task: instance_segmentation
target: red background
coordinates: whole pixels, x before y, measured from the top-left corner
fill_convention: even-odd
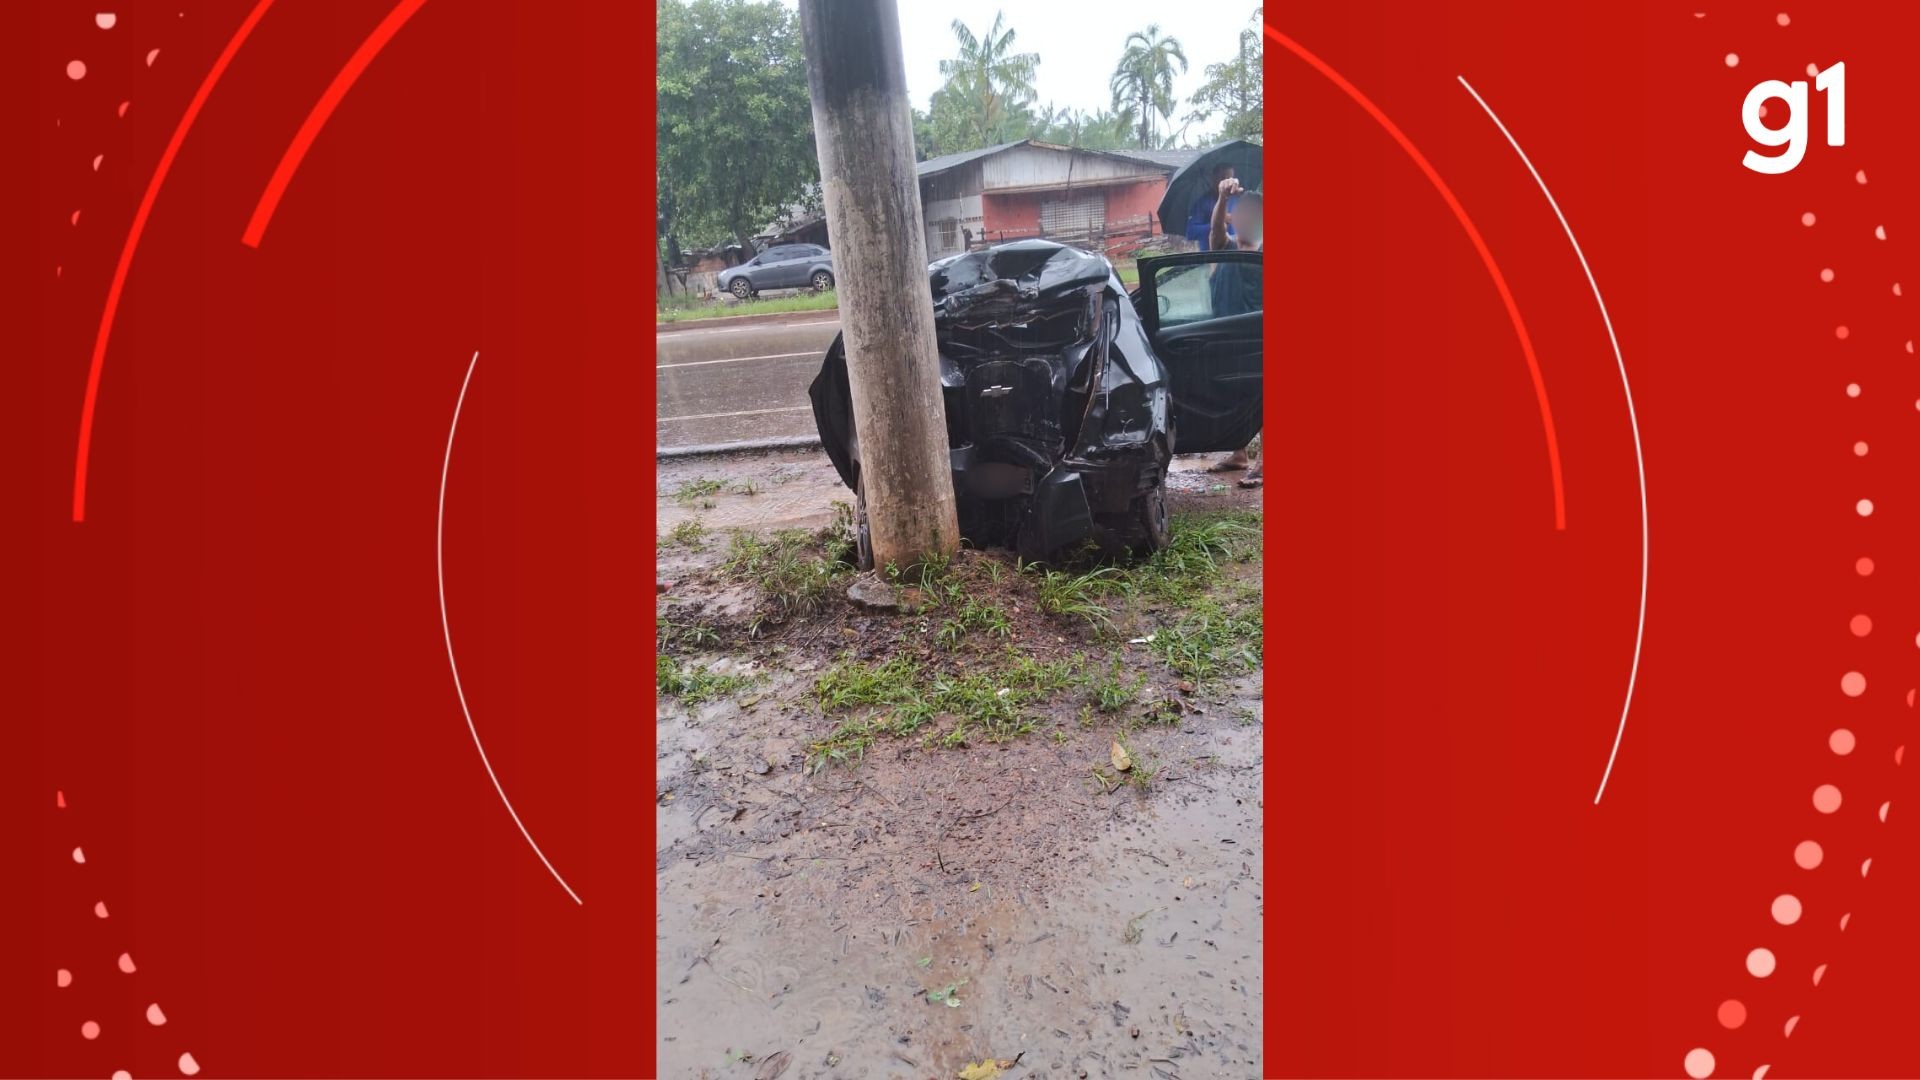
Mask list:
[[[1461,229],[1405,154],[1341,91],[1276,45],[1268,52],[1276,258],[1270,767],[1268,1071],[1291,1075],[1677,1075],[1687,1049],[1711,1048],[1724,1075],[1907,1075],[1916,875],[1892,750],[1910,737],[1913,670],[1915,379],[1899,279],[1917,169],[1905,51],[1920,17],[1861,5],[1778,9],[1511,5],[1286,5],[1267,17],[1371,94],[1445,175],[1501,260],[1540,352],[1567,468],[1568,530],[1554,532],[1539,416],[1510,324]],[[6,823],[6,1073],[166,1075],[186,1049],[213,1075],[646,1075],[652,1053],[645,753],[647,457],[652,441],[644,283],[650,67],[646,10],[582,4],[428,4],[373,63],[316,142],[257,252],[237,240],[263,184],[313,100],[390,4],[279,2],[239,54],[185,143],[138,252],[106,364],[86,524],[68,521],[73,445],[89,349],[125,227],[175,119],[246,5],[125,5],[108,33],[70,4],[19,13],[10,81],[8,357],[4,395]],[[1640,688],[1606,800],[1592,804],[1624,692],[1637,603],[1639,522],[1632,437],[1613,357],[1571,248],[1519,160],[1453,77],[1471,78],[1535,159],[1584,245],[1619,330],[1644,439],[1653,555]],[[1744,171],[1738,107],[1748,85],[1839,60],[1849,64],[1849,146],[1821,146],[1783,178]],[[447,600],[475,722],[526,825],[587,904],[575,907],[514,830],[475,755],[445,666],[432,559],[438,472],[461,375],[480,350],[447,488]],[[1774,926],[1767,902],[1791,890],[1807,908],[1798,925]],[[1741,966],[1754,945],[1773,948],[1781,969],[1757,982]],[[1808,796],[1823,781],[1847,793],[1839,815],[1816,815]],[[1821,870],[1795,868],[1792,845],[1813,837],[1827,847]],[[1727,997],[1751,1011],[1737,1032],[1713,1020]],[[1835,758],[1826,733],[1844,724],[1860,748]],[[1860,699],[1838,692],[1843,671],[1868,675]],[[73,55],[91,66],[77,84],[57,74]]]
[[[7,1075],[174,1076],[177,1054],[190,1050],[208,1075],[646,1075],[652,1055],[646,564],[651,409],[644,372],[651,11],[631,4],[429,2],[372,62],[314,143],[257,251],[239,237],[288,141],[345,60],[393,6],[391,0],[278,0],[239,51],[183,145],[136,255],[105,363],[85,524],[70,521],[73,454],[86,369],[108,281],[139,197],[185,103],[252,3],[25,4],[8,16],[22,54],[10,68],[7,216],[24,234],[9,246],[3,439],[7,633],[0,707],[6,718],[4,1065]],[[436,499],[454,404],[473,352],[481,353],[455,443],[446,498],[446,602],[474,722],[521,818],[586,904],[577,907],[523,841],[489,783],[453,691],[435,588]],[[90,68],[77,83],[63,73],[76,56]],[[167,1026],[140,1019],[157,1000]]]
[[[1914,732],[1916,549],[1914,323],[1890,284],[1911,271],[1917,87],[1908,61],[1920,17],[1889,5],[1784,5],[1689,3],[1679,5],[1373,4],[1270,5],[1266,19],[1367,92],[1430,158],[1481,229],[1512,286],[1540,356],[1565,463],[1567,531],[1556,533],[1540,416],[1513,329],[1464,232],[1402,149],[1335,85],[1270,39],[1267,56],[1277,346],[1270,504],[1268,1071],[1288,1075],[1679,1075],[1689,1049],[1711,1049],[1721,1075],[1920,1075],[1910,1031],[1919,875],[1902,804],[1912,785],[1892,754]],[[1806,162],[1784,177],[1746,171],[1739,108],[1749,86],[1840,61],[1848,64],[1847,146],[1825,147],[1824,99],[1817,97]],[[1644,440],[1651,551],[1644,657],[1619,760],[1601,805],[1592,802],[1621,713],[1638,609],[1640,520],[1633,444],[1620,377],[1580,264],[1534,180],[1456,76],[1483,93],[1542,171],[1584,247],[1618,330]],[[1768,905],[1786,891],[1804,902],[1797,925],[1776,926]],[[1812,789],[1830,781],[1846,796],[1839,814],[1815,813]],[[1748,976],[1743,958],[1763,945],[1780,959],[1770,979]],[[1818,871],[1794,866],[1793,846],[1812,837],[1827,849]],[[1730,997],[1751,1014],[1734,1032],[1714,1018]],[[1844,725],[1859,749],[1836,757],[1826,739]],[[1839,691],[1846,671],[1869,679],[1859,699]],[[1859,613],[1874,619],[1866,638],[1848,632]]]

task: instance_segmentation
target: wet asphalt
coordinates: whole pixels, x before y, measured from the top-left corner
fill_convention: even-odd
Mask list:
[[[815,430],[806,391],[839,327],[838,319],[811,314],[792,320],[657,331],[658,445],[664,447],[719,444],[776,437],[811,435]]]

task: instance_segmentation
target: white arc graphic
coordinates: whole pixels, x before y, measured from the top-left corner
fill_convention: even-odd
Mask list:
[[[1632,662],[1616,737],[1594,799],[1596,805],[1600,802],[1618,755],[1632,701],[1643,642],[1646,610],[1649,537],[1644,462],[1640,434],[1629,381],[1613,324],[1591,268],[1564,214],[1540,174],[1512,134],[1487,103],[1462,75],[1457,79],[1482,108],[1514,149],[1537,183],[1562,226],[1579,260],[1599,308],[1619,370],[1634,442],[1639,488],[1641,531],[1641,566],[1639,608]]]
[[[506,795],[482,744],[464,693],[454,652],[447,612],[444,565],[444,518],[446,486],[454,440],[462,407],[480,354],[476,350],[464,378],[450,427],[440,486],[436,533],[436,561],[441,619],[454,686],[476,750],[499,797],[520,833],[552,876],[575,902],[583,905],[583,901],[553,866],[529,832]]]

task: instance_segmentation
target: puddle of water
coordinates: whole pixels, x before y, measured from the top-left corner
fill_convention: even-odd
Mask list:
[[[1000,887],[906,892],[896,913],[850,915],[857,898],[836,895],[833,862],[795,858],[793,876],[769,880],[743,852],[666,865],[660,874],[658,940],[660,1064],[664,1076],[751,1077],[756,1069],[738,1057],[791,1053],[788,1077],[946,1079],[981,1058],[1022,1059],[1008,1077],[1260,1077],[1261,928],[1260,729],[1248,726],[1209,734],[1225,768],[1212,788],[1170,783],[1155,791],[1148,809],[1123,821],[1088,821],[1086,872],[1077,881],[1045,891]],[[662,809],[662,836],[697,829],[696,812]]]

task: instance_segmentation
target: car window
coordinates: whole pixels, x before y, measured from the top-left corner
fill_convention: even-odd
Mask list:
[[[1160,329],[1262,310],[1263,269],[1258,262],[1204,262],[1179,264],[1154,268],[1154,284]]]

